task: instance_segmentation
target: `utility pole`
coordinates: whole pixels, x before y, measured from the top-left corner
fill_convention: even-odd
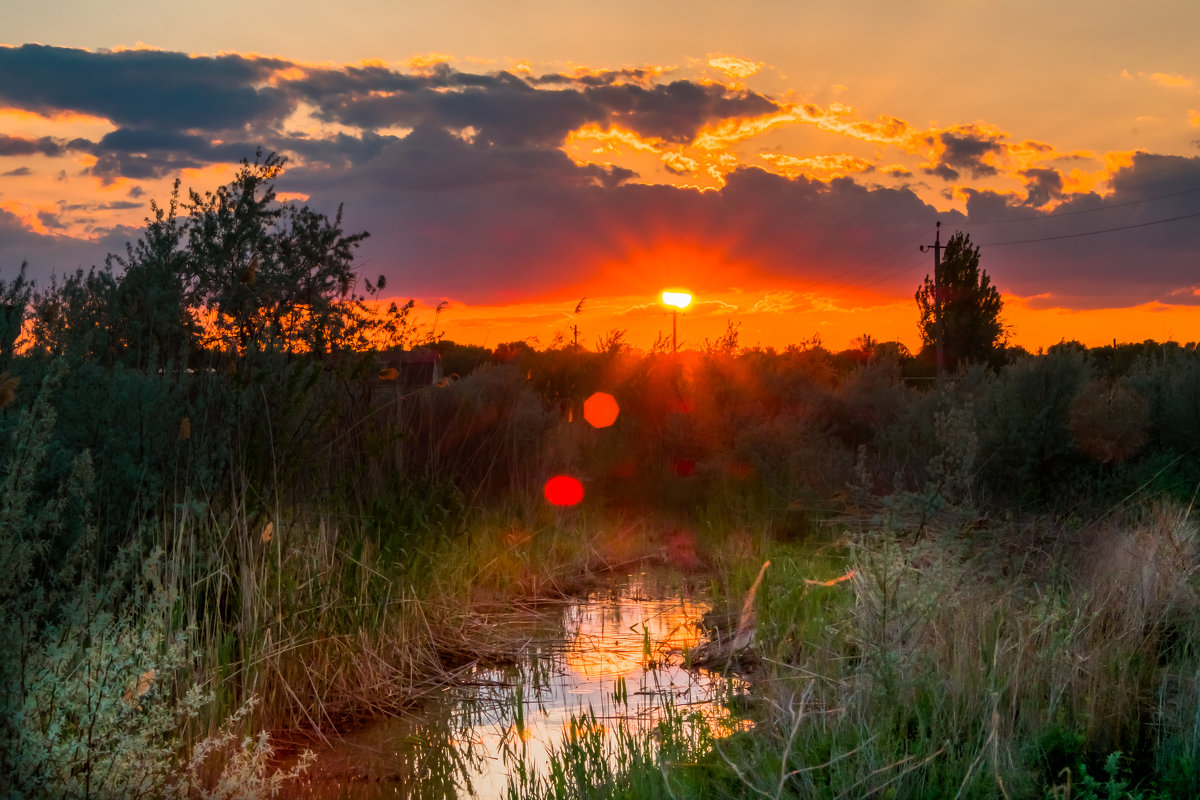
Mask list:
[[[934,304],[936,323],[936,371],[939,385],[940,387],[944,369],[944,356],[943,341],[944,337],[943,314],[943,295],[940,280],[940,254],[942,247],[940,243],[940,220],[936,222],[935,243],[929,246],[925,245],[920,246],[920,252],[926,252],[928,246],[934,252]]]

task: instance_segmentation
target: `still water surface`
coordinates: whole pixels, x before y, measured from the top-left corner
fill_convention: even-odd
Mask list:
[[[514,644],[515,664],[504,667],[477,667],[414,714],[375,724],[333,742],[332,749],[320,752],[297,796],[323,800],[335,798],[494,798],[503,796],[516,753],[522,753],[526,767],[544,772],[552,750],[559,745],[573,718],[592,711],[606,730],[619,724],[651,730],[666,706],[701,712],[715,724],[725,716],[716,699],[730,690],[729,679],[717,674],[683,667],[686,650],[700,642],[699,619],[710,607],[701,593],[665,592],[662,584],[644,574],[627,577],[600,594],[506,613],[488,624]]]

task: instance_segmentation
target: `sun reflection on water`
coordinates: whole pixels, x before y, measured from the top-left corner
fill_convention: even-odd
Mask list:
[[[555,749],[586,736],[614,737],[621,728],[650,736],[672,708],[704,720],[713,736],[725,736],[747,724],[731,717],[719,698],[745,688],[739,680],[684,666],[687,652],[702,640],[698,621],[710,606],[703,599],[677,595],[664,598],[645,576],[633,576],[604,595],[529,611],[519,619],[526,644],[516,665],[479,669],[414,718],[388,721],[345,738],[332,752],[319,756],[303,796],[316,798],[437,797],[497,797],[503,795],[511,772],[519,767],[544,772]]]

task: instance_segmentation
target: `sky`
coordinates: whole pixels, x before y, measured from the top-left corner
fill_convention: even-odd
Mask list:
[[[25,263],[37,282],[96,265],[137,236],[153,201],[166,204],[174,181],[201,192],[221,186],[259,148],[288,158],[276,186],[281,198],[333,215],[341,205],[346,232],[369,231],[355,257],[363,277],[386,276],[388,293],[416,300],[420,324],[451,340],[488,346],[521,339],[541,349],[574,340],[590,348],[619,330],[627,343],[647,350],[677,322],[680,347],[698,347],[736,329],[741,345],[777,347],[818,341],[837,351],[861,335],[918,348],[916,289],[933,267],[933,240],[962,230],[981,250],[981,265],[1002,293],[1011,342],[1033,350],[1062,341],[1200,340],[1200,49],[1200,5],[1192,0],[1141,2],[802,2],[784,0],[580,3],[549,0],[209,2],[198,4],[45,0],[4,7],[0,29],[0,279]],[[689,291],[696,300],[675,319],[659,299],[664,289]]]

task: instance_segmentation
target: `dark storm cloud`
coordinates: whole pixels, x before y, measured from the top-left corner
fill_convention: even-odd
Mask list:
[[[107,134],[96,143],[75,139],[70,145],[72,149],[88,151],[97,157],[97,162],[86,171],[108,182],[120,177],[142,179],[161,177],[185,168],[193,168],[220,161],[237,162],[244,158],[253,158],[257,146],[249,143],[223,143],[215,146],[209,138],[191,134],[153,129],[120,128]]]
[[[0,49],[0,102],[36,111],[72,110],[106,116],[120,127],[97,141],[0,138],[15,156],[86,151],[98,159],[89,170],[102,179],[162,177],[187,167],[254,157],[246,125],[253,123],[254,143],[295,156],[276,188],[310,196],[309,205],[331,214],[344,202],[346,230],[372,232],[358,253],[366,274],[386,273],[395,292],[485,303],[581,295],[579,287],[603,282],[616,291],[644,292],[647,285],[686,280],[698,289],[787,288],[833,295],[868,291],[909,298],[930,267],[916,243],[930,243],[937,212],[908,189],[869,188],[848,177],[827,183],[744,168],[728,175],[723,189],[708,191],[634,184],[627,169],[577,164],[558,148],[565,136],[583,124],[616,125],[671,142],[690,141],[706,125],[775,112],[775,102],[755,93],[688,81],[654,84],[643,75],[612,74],[523,77],[506,72],[476,76],[443,66],[413,75],[382,68],[303,69],[302,78],[286,80],[275,72],[293,64],[237,57],[201,58],[154,52],[102,53],[28,46]],[[961,225],[982,248],[983,265],[1003,291],[1068,308],[1121,307],[1152,301],[1195,304],[1200,246],[1197,221],[1145,224],[1200,211],[1200,159],[1141,154],[1114,178],[1110,195],[1071,195],[1050,213],[1037,210],[1064,197],[1061,176],[1052,170],[1028,170],[1025,202],[991,192],[969,192],[968,215],[942,214],[946,235]],[[106,252],[120,252],[135,230],[102,231],[98,242],[31,233],[15,216],[0,211],[0,269],[28,260],[43,273],[102,263]],[[949,181],[996,172],[985,162],[1011,146],[985,130],[967,125],[942,134],[940,159],[924,169]],[[282,130],[281,119],[303,103],[324,119],[358,128],[325,138]],[[676,265],[653,259],[680,244],[719,260],[721,271],[700,274],[686,258]],[[63,204],[39,218],[48,227],[82,222]],[[405,137],[378,133],[388,127],[411,129]]]
[[[380,155],[384,147],[400,140],[398,137],[365,131],[359,136],[352,136],[341,132],[328,139],[316,139],[305,136],[295,136],[281,139],[276,143],[281,149],[298,155],[305,163],[324,165],[328,167],[343,168],[364,162]]]
[[[37,154],[49,156],[56,156],[61,154],[64,148],[60,142],[49,137],[42,137],[38,139],[30,139],[19,137],[14,137],[0,134],[0,156],[25,156]]]
[[[977,131],[971,126],[941,133],[940,138],[943,148],[940,162],[935,170],[925,170],[929,174],[935,174],[952,181],[962,171],[969,171],[974,178],[996,175],[998,170],[982,161],[985,156],[998,153],[1002,150],[1003,146],[993,135]]]
[[[586,97],[607,110],[610,118],[619,120],[642,135],[656,137],[675,142],[691,141],[704,125],[728,119],[761,116],[778,110],[779,106],[764,96],[751,92],[735,92],[716,84],[702,85],[688,81],[676,81],[666,85],[658,85],[648,88],[636,85],[604,86],[586,90]]]
[[[520,145],[557,144],[571,129],[592,119],[599,113],[576,90],[542,91],[509,72],[492,75],[469,75],[441,66],[428,75],[405,75],[381,68],[354,68],[343,70],[320,70],[287,84],[287,91],[317,106],[318,117],[369,130],[394,126],[415,127],[435,125],[451,129],[476,128],[485,139],[505,146]]]
[[[1105,197],[1094,193],[1075,195],[1048,213],[1030,213],[1029,205],[1009,206],[1005,197],[991,192],[969,192],[967,231],[982,250],[982,262],[1002,290],[1033,298],[1034,306],[1082,308],[1127,307],[1153,301],[1195,304],[1192,287],[1200,285],[1200,230],[1195,214],[1200,214],[1200,158],[1140,154],[1136,156],[1132,165],[1119,171],[1112,180],[1113,191]]]
[[[722,190],[706,192],[623,182],[623,176],[577,165],[559,151],[495,147],[465,140],[436,128],[421,128],[406,138],[380,142],[378,154],[340,169],[296,167],[280,176],[278,190],[308,194],[313,207],[331,214],[344,203],[346,231],[371,231],[357,255],[364,274],[385,273],[397,294],[485,303],[580,296],[580,288],[601,282],[615,293],[646,291],[646,286],[686,280],[697,290],[791,288],[836,297],[865,291],[908,298],[930,269],[929,256],[916,248],[931,241],[937,212],[907,189],[868,188],[847,177],[826,183],[745,168],[730,174]],[[1142,155],[1115,177],[1111,195],[1077,194],[1051,212],[1042,212],[1005,194],[969,192],[968,215],[943,214],[943,241],[957,229],[968,231],[981,248],[982,264],[1002,291],[1031,299],[1034,305],[1074,308],[1128,307],[1155,300],[1175,304],[1196,304],[1198,235],[1195,220],[1131,227],[1200,211],[1200,159]],[[83,260],[79,241],[30,234],[11,218],[0,229],[0,259],[74,268],[75,260],[102,264],[104,252],[121,250],[111,235]],[[701,274],[691,262],[658,263],[653,256],[681,243],[726,265],[716,272]]]
[[[478,143],[511,151],[512,158],[541,164],[572,130],[588,124],[619,124],[646,136],[674,142],[689,141],[707,124],[775,111],[779,106],[761,94],[680,80],[664,85],[648,85],[649,73],[637,70],[527,78],[508,72],[471,75],[443,65],[412,75],[377,66],[332,69],[300,67],[299,78],[282,70],[298,66],[286,61],[237,56],[198,57],[158,51],[99,52],[35,45],[0,47],[0,103],[44,114],[69,110],[107,118],[119,126],[99,141],[0,138],[0,155],[60,155],[66,150],[88,151],[99,159],[88,171],[104,180],[156,178],[182,169],[252,157],[257,144],[339,168],[377,157],[392,138],[375,132],[384,127],[468,132]],[[318,118],[361,129],[359,135],[345,132],[323,140],[281,130],[283,120],[303,102]],[[626,173],[610,172],[602,179],[615,182]],[[238,142],[254,136],[255,144]]]
[[[603,70],[581,74],[571,74],[551,73],[529,79],[531,84],[538,85],[562,85],[567,84],[588,87],[594,87],[628,83],[647,83],[656,78],[658,73],[644,69],[629,68],[618,70]]]
[[[0,47],[0,102],[44,114],[70,110],[106,118],[120,126],[177,128],[218,131],[278,120],[290,110],[290,100],[277,89],[256,85],[287,62],[265,59],[250,59],[235,55],[192,57],[186,54],[156,51],[89,52],[84,50],[28,44],[17,47]]]
[[[484,75],[460,72],[444,64],[439,64],[429,71],[416,74],[401,73],[381,66],[351,66],[340,68],[308,68],[303,77],[290,80],[285,85],[286,91],[322,108],[333,99],[344,95],[354,97],[374,93],[414,93],[427,90],[493,89],[518,79],[506,72]]]
[[[1026,205],[1040,207],[1051,201],[1061,199],[1063,192],[1063,182],[1061,173],[1054,169],[1046,168],[1032,168],[1024,171],[1020,174],[1027,180],[1027,192]]]
[[[733,173],[723,191],[710,192],[626,183],[577,165],[558,153],[532,160],[528,152],[483,147],[437,131],[421,130],[387,147],[378,159],[341,172],[297,169],[285,175],[285,191],[301,191],[315,198],[341,198],[353,227],[373,231],[359,252],[366,272],[389,270],[389,285],[405,295],[444,296],[481,303],[544,297],[574,291],[575,287],[602,280],[612,292],[641,292],[660,281],[689,280],[695,288],[766,287],[818,281],[836,267],[851,267],[931,223],[935,213],[909,191],[869,190],[847,179],[830,183],[782,178],[753,168]],[[730,265],[722,274],[697,274],[692,263],[646,264],[644,254],[681,244],[718,256]],[[883,274],[884,288],[910,293],[918,280],[911,275]]]
[[[546,76],[527,80],[506,71],[487,76],[469,75],[442,67],[430,75],[404,76],[382,68],[359,68],[335,71],[323,70],[288,84],[287,90],[319,106],[322,118],[369,129],[397,126],[413,127],[435,125],[458,130],[474,127],[485,140],[502,145],[556,145],[572,130],[589,123],[606,125],[617,121],[641,134],[678,142],[691,140],[704,125],[726,119],[761,115],[778,110],[778,105],[760,94],[685,81],[647,87],[600,76]],[[538,87],[552,84],[564,86],[551,90]]]
[[[960,175],[958,171],[943,163],[931,168],[924,168],[923,171],[926,174],[939,177],[948,182],[956,181]]]
[[[730,174],[723,189],[705,192],[627,183],[608,185],[565,159],[530,160],[526,152],[487,148],[435,131],[422,131],[386,147],[379,158],[341,172],[297,171],[286,176],[288,189],[346,203],[347,219],[373,233],[361,251],[368,271],[387,269],[395,292],[484,303],[568,293],[599,279],[617,290],[641,291],[647,282],[673,279],[668,267],[649,275],[637,256],[680,241],[700,252],[716,254],[729,267],[720,275],[673,274],[700,289],[793,287],[831,294],[871,291],[909,297],[929,270],[929,255],[918,252],[917,245],[931,243],[937,212],[907,189],[868,188],[847,177],[824,183],[746,168]],[[1143,155],[1116,176],[1111,195],[1079,194],[1049,213],[991,192],[969,192],[968,215],[943,213],[943,241],[956,229],[966,230],[982,248],[982,264],[1002,291],[1033,299],[1033,305],[1075,308],[1127,307],[1148,302],[1195,303],[1200,235],[1194,221],[1128,227],[1200,211],[1200,159]],[[1049,190],[1055,179],[1035,174],[1036,190]]]
[[[58,213],[50,211],[38,211],[37,216],[41,225],[50,230],[66,230],[66,225],[61,221]]]
[[[402,139],[394,138],[382,143],[377,157],[353,165],[346,174],[355,176],[355,184],[384,191],[434,193],[468,190],[475,191],[486,187],[509,184],[540,184],[567,187],[579,185],[611,185],[631,176],[629,171],[617,168],[579,167],[558,149],[504,148],[464,139],[435,127],[421,127]],[[290,177],[294,178],[311,173],[306,170],[295,170]]]

